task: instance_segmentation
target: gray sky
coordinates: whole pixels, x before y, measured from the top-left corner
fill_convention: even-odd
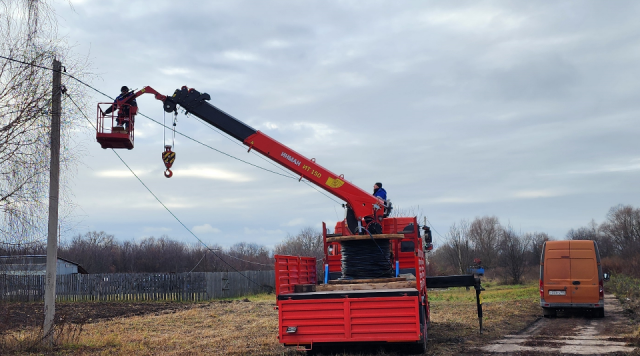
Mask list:
[[[56,3],[61,32],[80,56],[88,56],[98,77],[91,84],[115,96],[123,84],[135,89],[148,85],[167,95],[184,84],[210,94],[212,104],[276,139],[368,191],[376,180],[382,182],[395,206],[413,214],[425,215],[442,236],[453,222],[491,214],[522,232],[545,232],[562,239],[568,229],[583,226],[593,218],[600,223],[610,207],[619,204],[640,205],[638,139],[640,38],[639,3],[618,1],[538,1],[534,2],[466,1],[106,1],[88,0]],[[323,220],[331,227],[345,215],[340,205],[304,184],[252,167],[177,136],[173,179],[162,177],[163,130],[140,115],[136,123],[136,148],[118,153],[173,212],[206,243],[227,246],[243,240],[271,246],[306,226],[319,227]],[[197,241],[157,203],[110,150],[102,150],[91,132],[79,132],[87,153],[72,184],[77,205],[75,234],[100,229],[126,240],[163,234],[192,244]],[[179,116],[177,130],[220,150],[269,169],[278,169],[192,117]],[[142,113],[163,121],[162,104],[149,95],[137,100]],[[108,100],[96,94],[94,102]],[[94,106],[85,109],[93,118]]]

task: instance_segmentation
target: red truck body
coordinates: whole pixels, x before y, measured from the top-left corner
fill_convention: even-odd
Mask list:
[[[400,272],[411,273],[415,276],[415,287],[408,288],[322,291],[295,293],[296,285],[317,284],[316,258],[276,255],[276,283],[277,305],[279,312],[279,341],[285,345],[312,348],[314,344],[352,342],[402,342],[420,344],[426,342],[427,324],[429,317],[429,311],[425,281],[425,262],[422,238],[419,235],[418,224],[415,218],[385,218],[382,223],[384,232],[390,234],[404,233],[405,239],[390,241],[394,260],[399,262]],[[325,252],[324,264],[328,264],[330,274],[335,278],[340,271],[340,245],[336,242],[327,243],[327,235],[325,227],[323,235]],[[342,222],[336,224],[336,235],[340,235]]]
[[[389,240],[383,238],[377,241],[389,241],[393,260],[400,274],[412,274],[416,282],[399,283],[387,283],[377,280],[361,284],[357,288],[337,287],[315,292],[298,291],[296,286],[311,286],[317,283],[316,259],[307,257],[287,256],[276,256],[276,282],[277,304],[279,311],[279,337],[281,343],[309,348],[315,343],[358,342],[410,342],[426,349],[426,341],[429,310],[427,299],[425,268],[425,244],[430,250],[430,229],[424,225],[425,237],[421,237],[416,217],[388,218],[392,208],[390,201],[380,199],[353,184],[342,175],[330,171],[317,163],[314,158],[308,158],[210,104],[210,95],[185,86],[174,91],[172,96],[164,96],[148,86],[135,93],[135,98],[146,93],[155,95],[156,99],[162,101],[165,112],[176,113],[178,106],[248,146],[250,151],[254,150],[298,175],[300,180],[304,179],[345,202],[346,219],[337,223],[333,234],[329,236],[323,223],[324,255],[323,266],[328,266],[328,280],[338,279],[341,269],[340,242],[326,241],[328,237],[345,236],[362,238],[368,236],[391,234],[396,236]],[[121,140],[117,133],[109,133],[105,139],[98,130],[98,138],[104,148],[133,148],[132,140],[129,146],[115,145],[112,141],[106,146],[100,140]],[[104,119],[104,113],[99,109],[98,122]]]

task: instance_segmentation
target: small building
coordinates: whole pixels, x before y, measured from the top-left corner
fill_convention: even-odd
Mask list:
[[[13,275],[46,275],[46,255],[20,255],[18,256],[0,256],[0,274]],[[82,274],[89,274],[80,264],[58,257],[56,270],[57,275]]]

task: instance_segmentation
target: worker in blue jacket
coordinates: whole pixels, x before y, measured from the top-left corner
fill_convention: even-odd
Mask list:
[[[378,182],[374,184],[373,189],[374,187],[373,196],[374,196],[379,198],[383,200],[385,200],[387,199],[387,195],[386,190],[382,188],[382,183]]]
[[[120,128],[124,124],[126,129],[128,129],[130,114],[132,122],[137,111],[137,104],[135,96],[133,92],[129,90],[128,86],[122,86],[121,90],[121,94],[115,99],[114,104],[105,111],[104,115],[111,113],[115,108],[119,109],[117,119],[117,124]],[[129,104],[127,105],[123,105],[120,107],[116,104]],[[131,107],[136,108],[131,111]]]

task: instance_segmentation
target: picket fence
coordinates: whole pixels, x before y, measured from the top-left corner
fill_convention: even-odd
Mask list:
[[[269,271],[213,272],[182,273],[174,274],[143,273],[121,274],[88,274],[58,275],[56,283],[56,301],[200,301],[219,298],[236,297],[259,293],[270,292],[274,290],[275,277],[274,270]],[[0,274],[0,301],[44,301],[45,275],[16,275]]]

